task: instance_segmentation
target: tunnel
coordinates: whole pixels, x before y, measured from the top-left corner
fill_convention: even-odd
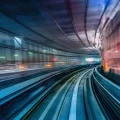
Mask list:
[[[120,120],[120,0],[0,0],[0,120]]]

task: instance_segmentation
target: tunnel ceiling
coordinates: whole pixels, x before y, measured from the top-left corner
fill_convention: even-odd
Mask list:
[[[109,2],[111,0],[0,0],[0,30],[2,30],[15,35],[21,38],[27,39],[41,43],[45,45],[49,45],[51,47],[58,48],[56,49],[66,50],[71,52],[86,53],[86,52],[90,54],[97,53],[96,49],[94,47],[96,43],[96,39],[95,39],[97,31],[98,28],[100,23],[101,17],[104,11],[106,6]]]

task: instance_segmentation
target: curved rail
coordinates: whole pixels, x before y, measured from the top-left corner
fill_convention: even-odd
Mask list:
[[[86,110],[89,120],[105,120],[105,118],[101,110],[97,101],[95,97],[92,89],[91,77],[92,73],[86,81],[85,80],[84,89],[84,96],[85,100]]]
[[[83,94],[81,94],[79,97],[78,93],[80,92],[82,93],[83,91],[83,87],[80,86],[83,86],[85,78],[84,78],[87,74],[89,70],[85,70],[81,72],[73,73],[71,77],[68,79],[69,78],[65,78],[65,81],[57,86],[59,87],[53,89],[51,94],[46,95],[42,102],[40,101],[26,114],[25,115],[22,119],[25,120],[31,120],[36,119],[41,120],[45,119],[54,120],[65,120],[69,119],[70,120],[74,118],[74,120],[78,119],[78,114],[80,119],[86,119],[86,114],[84,108]],[[77,101],[81,99],[81,102]],[[79,110],[82,108],[82,109],[80,112]],[[15,119],[17,120],[19,118]]]
[[[20,120],[18,119],[25,120],[64,120],[79,120],[77,119],[86,120],[100,120],[113,119],[117,120],[119,117],[120,110],[119,101],[119,94],[114,90],[118,90],[119,87],[108,80],[106,79],[101,78],[102,76],[98,73],[97,69],[93,70],[94,69],[88,69],[88,67],[75,67],[71,68],[68,68],[57,72],[41,80],[37,77],[38,81],[34,81],[37,79],[35,77],[33,84],[28,85],[25,87],[21,88],[17,88],[17,90],[13,93],[4,97],[4,100],[2,99],[0,108],[1,107],[2,109],[0,119],[9,120],[9,119]],[[114,87],[111,89],[112,85]],[[112,110],[112,115],[111,113]]]
[[[50,93],[53,89],[55,87],[63,82],[63,81],[77,72],[84,69],[85,68],[81,69],[78,67],[76,67],[72,69],[68,69],[61,71],[60,71],[56,73],[51,76],[48,76],[48,77],[41,80],[38,78],[37,82],[35,77],[33,80],[34,82],[27,85],[25,84],[21,85],[21,88],[17,86],[14,86],[13,89],[11,88],[12,89],[11,92],[5,94],[5,93],[3,90],[2,93],[3,93],[0,102],[1,105],[0,106],[2,109],[1,114],[3,118],[9,120],[7,119],[12,119],[16,116],[23,116],[29,110],[39,101],[41,101],[47,94],[51,94]],[[64,79],[62,78],[61,77],[61,76],[65,76]],[[30,82],[32,81],[30,80],[29,80]],[[24,86],[26,85],[26,87]],[[14,88],[15,87],[17,88]]]
[[[102,110],[104,115],[105,115],[106,119],[115,120],[119,120],[120,118],[120,86],[119,86],[107,79],[98,72],[97,68],[95,68],[95,69],[92,76],[92,88],[94,92],[94,94],[100,106],[101,110]]]

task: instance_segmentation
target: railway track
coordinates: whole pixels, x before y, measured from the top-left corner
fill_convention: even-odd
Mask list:
[[[53,74],[53,75],[46,78],[42,80],[39,80],[33,84],[27,86],[22,89],[16,91],[16,92],[6,95],[4,98],[0,99],[0,102],[2,110],[1,115],[1,119],[6,120],[13,119],[17,117],[15,116],[22,116],[25,111],[25,114],[28,110],[34,106],[34,104],[40,100],[41,101],[46,95],[52,91],[54,87],[61,83],[61,82],[65,80],[65,78],[67,79],[77,72],[83,69],[73,68],[75,69],[67,69],[62,72],[62,71],[58,73]],[[61,77],[61,76],[66,76],[62,78]]]
[[[25,86],[22,88],[15,89],[13,93],[6,95],[4,98],[0,99],[0,106],[2,109],[0,119],[3,120],[80,120],[108,120],[106,119],[114,120],[118,120],[120,119],[119,115],[120,115],[120,90],[119,86],[113,83],[105,78],[99,73],[98,73],[97,69],[93,70],[93,69],[86,67],[87,68],[82,68],[76,67],[78,68],[66,69],[62,70],[55,73],[42,79],[37,78],[33,79],[34,82]]]
[[[81,118],[82,119],[86,119],[86,114],[84,108],[84,103],[83,94],[80,94],[78,99],[78,93],[82,91],[83,91],[84,77],[87,73],[88,75],[89,70],[85,70],[85,71],[80,72],[74,75],[69,79],[64,82],[55,88],[53,89],[52,93],[47,95],[44,99],[44,100],[37,103],[35,107],[28,112],[22,119],[23,120],[35,120],[33,119],[40,120],[64,120],[70,119],[69,120],[76,120]],[[79,110],[82,108],[82,109],[80,112]],[[78,101],[79,99],[80,101],[80,102]]]
[[[96,67],[94,74],[92,76],[92,88],[94,92],[94,94],[96,98],[103,113],[105,117],[105,119],[114,120],[120,120],[120,87],[116,84],[115,83],[110,81],[99,73]]]

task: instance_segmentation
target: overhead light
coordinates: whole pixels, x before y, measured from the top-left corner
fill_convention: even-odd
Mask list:
[[[115,52],[118,53],[120,51],[116,50]]]
[[[16,45],[17,43],[21,45],[22,43],[22,39],[18,38],[19,37],[14,37],[15,42],[16,40]]]
[[[43,49],[42,52],[45,53],[48,51],[45,49]]]
[[[28,53],[31,57],[33,54],[33,52],[29,51]]]
[[[1,59],[5,59],[7,57],[3,56],[0,56]]]
[[[18,54],[14,54],[15,58],[16,57],[20,56]]]
[[[88,62],[93,62],[94,60],[94,58],[85,58],[85,61]]]
[[[19,41],[21,41],[21,39],[17,37],[15,37],[13,38]]]

